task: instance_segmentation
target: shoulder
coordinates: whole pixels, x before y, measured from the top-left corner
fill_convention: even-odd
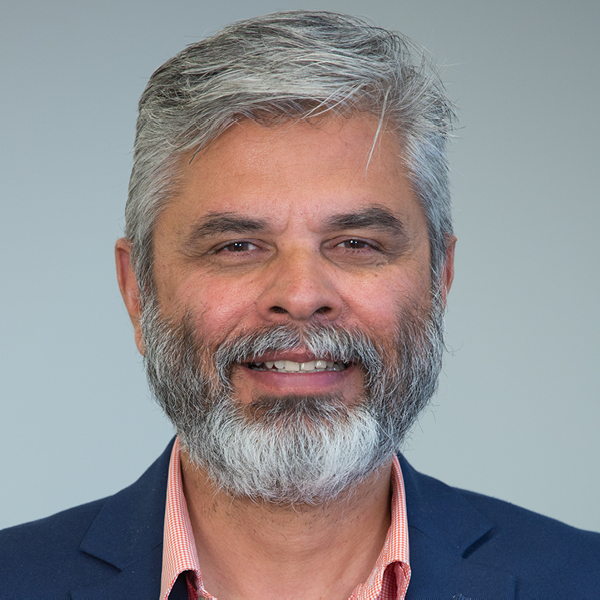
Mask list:
[[[101,577],[106,573],[114,572],[114,567],[96,560],[79,550],[82,540],[86,533],[108,499],[106,498],[66,510],[46,518],[13,527],[0,531],[0,598],[21,597],[28,593],[33,594],[42,591],[49,592],[66,597],[70,589],[72,576],[79,578]]]
[[[521,536],[534,533],[537,539],[541,538],[547,542],[557,538],[568,544],[574,541],[580,542],[587,540],[591,543],[600,543],[600,533],[580,529],[506,501],[474,492],[457,488],[452,488],[458,493],[462,495],[467,501],[492,518],[506,533]]]
[[[427,571],[423,567],[430,563],[432,556],[437,556],[438,564],[454,564],[454,570],[464,568],[464,573],[474,573],[474,567],[488,569],[487,573],[503,573],[512,578],[511,588],[517,597],[573,597],[600,597],[600,534],[579,529],[501,500],[473,492],[452,487],[417,471],[401,456],[402,473],[405,482],[412,569],[414,557],[416,573]],[[508,577],[504,583],[509,586]]]
[[[534,582],[540,577],[544,579],[550,578],[554,586],[567,588],[574,585],[574,576],[578,581],[577,588],[581,584],[600,593],[600,533],[583,530],[504,501],[480,494],[463,490],[457,490],[465,499],[493,522],[494,526],[487,535],[487,541],[471,548],[470,553],[474,560],[493,560],[511,572],[520,573],[524,581]]]
[[[141,590],[154,590],[159,575],[162,552],[162,535],[166,494],[168,465],[172,446],[172,442],[163,453],[136,482],[114,495],[58,513],[50,517],[0,531],[0,598],[69,597],[80,589],[80,597],[151,597],[155,592],[142,593]],[[134,595],[112,589],[110,585],[116,585],[118,590],[135,589]]]

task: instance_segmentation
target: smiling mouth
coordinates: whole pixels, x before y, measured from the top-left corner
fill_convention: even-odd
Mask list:
[[[272,372],[297,374],[314,373],[330,371],[343,371],[350,367],[352,363],[337,362],[326,360],[316,360],[304,362],[298,362],[286,360],[278,360],[276,361],[252,362],[244,363],[244,366],[255,371],[268,371]]]

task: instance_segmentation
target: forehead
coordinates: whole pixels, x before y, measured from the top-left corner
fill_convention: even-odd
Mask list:
[[[319,218],[325,218],[328,210],[336,212],[344,208],[361,209],[375,204],[384,206],[395,212],[421,213],[403,164],[397,136],[389,131],[378,132],[378,120],[369,116],[348,118],[334,117],[318,122],[293,121],[267,126],[246,120],[233,125],[208,147],[197,154],[190,153],[182,159],[178,192],[157,224],[178,215],[181,223],[203,213],[230,212],[250,214],[258,212],[266,218],[282,223],[295,216],[302,216],[311,227],[317,227]]]

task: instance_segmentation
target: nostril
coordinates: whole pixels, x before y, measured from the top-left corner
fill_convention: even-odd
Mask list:
[[[283,308],[279,306],[273,306],[272,308],[271,306],[271,311],[277,314],[285,314],[287,311]]]
[[[271,312],[277,314],[288,314],[288,311],[282,307],[278,306],[272,306],[270,309]],[[325,314],[330,313],[332,309],[328,306],[324,306],[319,308],[312,314]]]

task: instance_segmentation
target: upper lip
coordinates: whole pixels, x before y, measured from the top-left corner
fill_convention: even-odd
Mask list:
[[[303,350],[292,350],[288,351],[269,353],[255,357],[246,362],[256,363],[273,362],[281,360],[285,360],[300,363],[305,363],[318,360],[331,360],[330,356],[316,356],[313,354]]]

